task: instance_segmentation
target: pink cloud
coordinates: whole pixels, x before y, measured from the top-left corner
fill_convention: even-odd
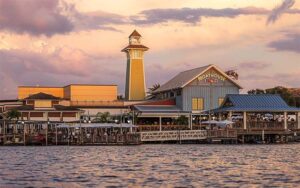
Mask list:
[[[70,31],[73,29],[73,25],[67,17],[61,14],[61,10],[59,7],[59,0],[21,0],[23,1],[15,0],[0,0],[0,29],[5,30],[11,31],[17,33],[28,33],[32,35],[39,35],[43,34],[49,36],[51,36],[57,33],[65,33]]]

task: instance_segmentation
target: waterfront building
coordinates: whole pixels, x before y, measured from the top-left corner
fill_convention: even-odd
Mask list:
[[[144,52],[148,50],[149,48],[145,46],[141,43],[141,36],[135,29],[129,37],[129,45],[122,50],[122,52],[125,52],[127,56],[126,82],[125,91],[125,99],[128,100],[144,100],[146,96],[145,72],[144,69]]]
[[[14,108],[19,111],[21,116],[19,120],[24,121],[48,122],[75,122],[79,120],[81,111],[77,108],[72,106],[65,106],[64,103],[64,99],[55,96],[39,92],[41,93],[33,94],[21,100],[24,103],[21,106]]]
[[[154,93],[158,99],[166,99],[175,98],[177,106],[184,111],[196,112],[200,112],[206,110],[213,109],[219,107],[222,103],[224,99],[227,94],[238,94],[240,89],[242,88],[237,81],[230,77],[223,71],[215,65],[207,65],[207,66],[195,68],[193,69],[184,71],[178,74],[155,91]]]
[[[112,143],[127,143],[126,138],[135,141],[136,137],[129,137],[125,136],[134,129],[139,131],[142,142],[151,141],[202,140],[215,138],[220,140],[229,139],[234,142],[238,140],[252,139],[252,135],[260,135],[266,131],[268,139],[275,139],[274,135],[288,138],[293,130],[296,135],[300,129],[300,109],[290,107],[277,95],[239,95],[241,86],[238,82],[238,75],[233,71],[225,72],[215,65],[210,65],[199,67],[181,72],[152,92],[151,99],[146,99],[144,65],[144,52],[149,49],[141,43],[141,35],[135,30],[129,37],[129,45],[121,51],[127,54],[126,86],[125,91],[125,100],[118,98],[118,89],[116,85],[100,85],[72,84],[62,87],[34,86],[18,86],[18,100],[8,100],[0,101],[0,119],[5,119],[4,115],[11,109],[15,109],[20,112],[19,121],[0,120],[0,142],[5,143],[9,141],[16,143],[20,132],[18,127],[23,126],[23,140],[25,144],[28,135],[43,134],[48,140],[48,132],[51,136],[53,144],[55,135],[55,143],[61,142],[70,144],[69,132],[75,135],[71,141],[77,144],[88,143],[103,143],[112,138]],[[103,123],[99,124],[96,120],[103,112],[108,112],[114,116],[113,122],[120,123],[116,125]],[[220,121],[231,124],[227,128],[219,126]],[[123,134],[123,141],[116,141],[119,134]],[[45,129],[39,129],[42,125]]]
[[[128,111],[128,107],[125,106],[123,101],[117,99],[118,94],[118,90],[117,85],[106,85],[84,84],[72,84],[65,86],[61,87],[37,86],[18,86],[18,99],[22,100],[38,93],[42,93],[54,96],[60,98],[60,102],[62,105],[80,109],[82,111],[81,118],[87,121],[91,120],[96,117],[98,113],[108,112],[113,115]]]
[[[239,94],[239,90],[243,88],[238,84],[237,80],[235,80],[215,65],[208,65],[206,66],[197,68],[181,72],[161,86],[161,87],[154,91],[153,95],[156,100],[167,101],[173,101],[171,102],[167,102],[157,103],[154,105],[151,103],[138,104],[134,106],[134,110],[139,114],[140,123],[146,122],[159,125],[164,124],[170,124],[174,123],[174,119],[184,115],[190,119],[192,114],[195,118],[199,118],[200,114],[206,111],[218,108],[223,103],[224,99],[227,94]]]

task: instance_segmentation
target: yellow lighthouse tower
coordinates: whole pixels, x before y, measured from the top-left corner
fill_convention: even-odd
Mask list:
[[[144,100],[146,95],[145,77],[144,68],[144,52],[148,50],[149,48],[141,44],[141,36],[135,29],[129,37],[129,45],[121,51],[126,53],[127,55],[127,63],[126,78],[125,99],[128,100]]]

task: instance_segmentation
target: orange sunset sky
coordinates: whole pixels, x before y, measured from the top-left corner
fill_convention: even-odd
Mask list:
[[[279,85],[289,87],[300,87],[300,1],[296,0],[173,0],[115,0],[111,1],[93,0],[0,0],[0,99],[13,99],[17,97],[17,85],[40,85],[61,86],[73,83],[98,84],[117,84],[121,95],[124,91],[126,66],[126,56],[120,50],[128,44],[128,35],[136,28],[143,37],[142,43],[150,48],[145,57],[145,69],[147,88],[156,83],[164,83],[178,72],[210,64],[215,64],[224,70],[235,69],[240,75],[239,81],[244,88],[243,92],[253,88],[265,88]]]

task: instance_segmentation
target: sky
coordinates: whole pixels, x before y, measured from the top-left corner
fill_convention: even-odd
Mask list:
[[[135,28],[142,36],[142,43],[151,49],[145,53],[145,72],[147,88],[157,83],[163,84],[181,71],[203,66],[214,64],[224,70],[236,70],[240,76],[238,82],[245,88],[240,92],[244,93],[253,88],[268,88],[276,86],[295,87],[300,87],[300,0],[168,0],[147,0],[143,1],[129,0],[117,0],[111,1],[93,0],[0,0],[0,99],[13,99],[17,97],[17,87],[21,85],[31,85],[62,86],[70,84],[117,84],[119,93],[124,94],[126,66],[126,55],[120,51],[128,44],[128,36]]]

